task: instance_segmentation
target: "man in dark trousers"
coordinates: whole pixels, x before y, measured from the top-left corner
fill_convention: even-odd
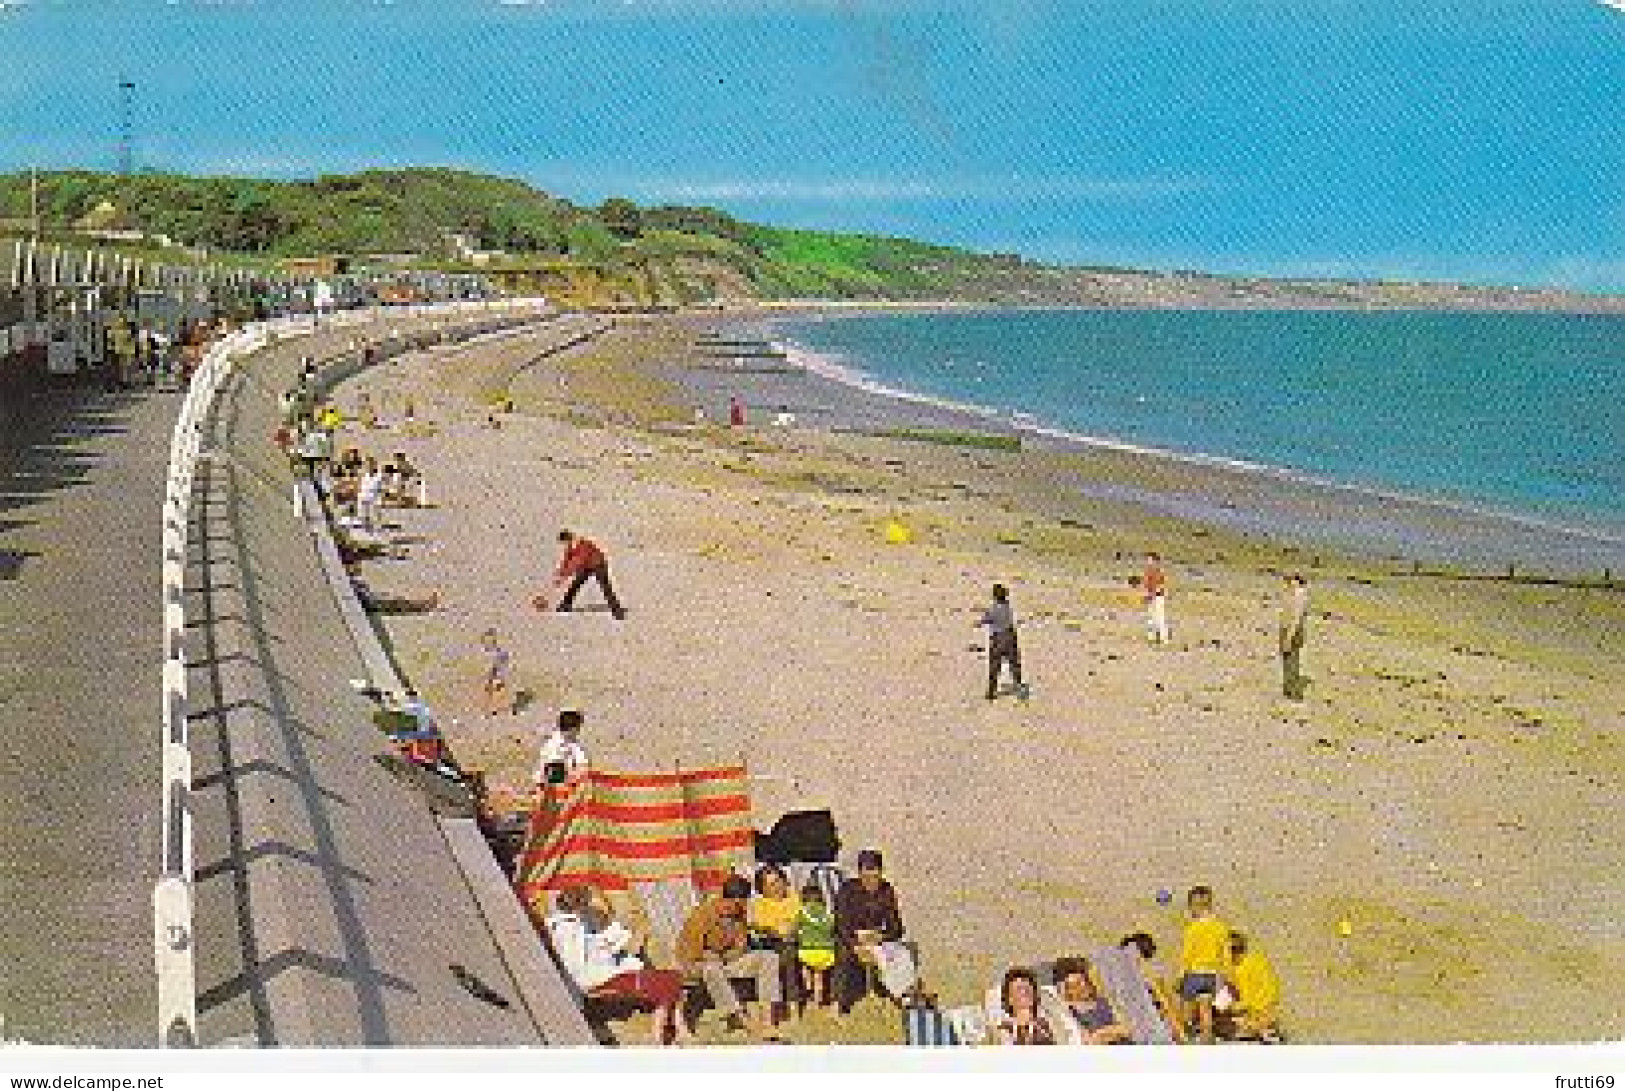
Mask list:
[[[995,584],[992,589],[993,604],[984,611],[979,624],[989,628],[987,700],[994,700],[998,694],[998,684],[1003,663],[1008,663],[1016,694],[1024,700],[1028,694],[1027,688],[1023,682],[1016,628],[1007,588],[1001,584]]]
[[[899,1002],[918,982],[912,950],[903,942],[904,928],[895,888],[884,878],[881,852],[866,848],[857,854],[857,876],[844,879],[835,896],[837,955],[832,977],[839,1015],[847,1015],[855,1004],[872,991],[879,991]]]
[[[590,539],[566,529],[559,532],[559,541],[564,545],[564,553],[555,575],[555,586],[562,586],[567,580],[571,583],[556,608],[560,612],[572,611],[575,596],[589,578],[595,578],[615,620],[624,620],[626,613],[612,587],[607,557],[599,546]]]

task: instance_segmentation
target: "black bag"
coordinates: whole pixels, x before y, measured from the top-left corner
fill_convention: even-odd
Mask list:
[[[786,864],[793,862],[818,863],[833,863],[837,858],[841,844],[831,812],[825,809],[787,813],[777,820],[768,834],[755,834],[755,852],[758,863]]]

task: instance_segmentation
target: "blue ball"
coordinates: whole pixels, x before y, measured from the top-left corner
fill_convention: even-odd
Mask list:
[[[1172,894],[1170,890],[1164,888],[1157,890],[1156,897],[1157,904],[1166,906],[1172,902]]]

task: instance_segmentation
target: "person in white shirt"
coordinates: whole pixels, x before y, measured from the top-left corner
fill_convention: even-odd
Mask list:
[[[587,754],[579,739],[584,716],[577,710],[564,710],[559,713],[556,729],[543,741],[533,779],[537,786],[573,783],[585,775],[589,766]]]
[[[358,488],[357,499],[358,514],[365,529],[376,532],[380,524],[380,508],[384,491],[385,479],[375,459],[368,459],[365,472],[362,477]]]
[[[683,990],[682,976],[675,971],[651,969],[633,952],[637,946],[633,932],[592,903],[591,893],[586,887],[569,887],[557,892],[554,911],[544,921],[550,947],[564,971],[587,998],[601,999],[620,998],[654,1006],[652,1045],[661,1046],[672,1040],[685,1044],[693,1038],[680,1013]]]

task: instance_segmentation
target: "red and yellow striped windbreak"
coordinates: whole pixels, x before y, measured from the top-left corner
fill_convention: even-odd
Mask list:
[[[700,887],[719,886],[738,865],[748,865],[753,857],[753,831],[745,766],[737,766],[658,774],[623,774],[593,770],[574,785],[544,787],[532,815],[516,878],[520,896],[529,905],[544,891],[586,885],[602,890],[626,890],[631,884],[687,877]]]

